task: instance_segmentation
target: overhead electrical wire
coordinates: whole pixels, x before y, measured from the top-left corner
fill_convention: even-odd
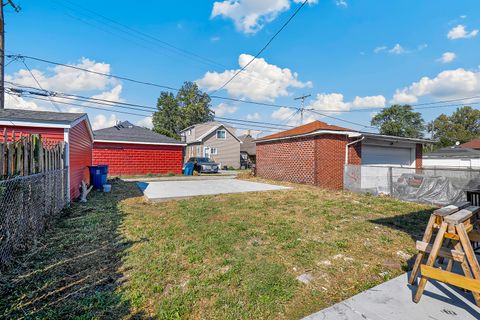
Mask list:
[[[112,28],[121,32],[121,35],[104,28],[100,29],[108,33],[119,37],[130,42],[132,42],[144,48],[163,54],[163,52],[157,51],[156,48],[148,47],[136,41],[137,40],[142,40],[149,44],[161,44],[163,49],[165,49],[172,53],[178,54],[185,58],[199,62],[209,66],[220,67],[224,69],[230,68],[214,60],[200,55],[188,50],[181,48],[152,35],[133,28],[129,26],[83,6],[67,0],[63,2],[67,2],[86,12],[105,20],[115,25],[113,26],[100,20],[96,19],[95,22],[102,24],[108,27]],[[71,18],[98,29],[99,27],[94,24],[84,20],[84,19],[76,17],[68,13],[64,13]],[[50,0],[74,12],[78,12],[76,9],[62,2],[55,0]],[[250,75],[244,75],[249,78],[268,84],[268,82]],[[124,36],[124,34],[132,36],[134,40],[129,39]]]
[[[240,74],[252,63],[264,52],[273,41],[287,26],[300,11],[307,3],[310,0],[305,0],[295,11],[289,18],[282,26],[269,40],[255,56],[246,64],[239,70],[228,80],[220,87],[212,92],[212,94],[213,94],[223,89]]]

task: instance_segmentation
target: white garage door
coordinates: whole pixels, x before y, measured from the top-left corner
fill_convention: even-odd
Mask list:
[[[414,159],[414,149],[410,148],[388,147],[379,146],[364,145],[362,148],[362,165],[374,165],[397,166],[412,166]]]

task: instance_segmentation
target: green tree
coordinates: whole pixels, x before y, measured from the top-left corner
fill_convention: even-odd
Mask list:
[[[199,123],[211,121],[214,119],[214,113],[211,109],[211,99],[208,94],[201,91],[195,83],[189,82],[185,82],[182,87],[175,96],[169,92],[161,92],[160,96],[157,101],[157,110],[153,116],[153,121],[154,131],[178,139],[181,130],[189,126]]]
[[[404,137],[415,138],[422,138],[424,129],[425,129],[424,121],[420,113],[414,111],[410,105],[392,105],[391,107],[385,108],[379,113],[372,118],[371,123],[372,126],[378,127],[381,134]]]
[[[435,145],[440,148],[455,145],[456,142],[464,143],[480,136],[480,110],[476,110],[469,106],[465,106],[460,108],[459,108],[450,116],[442,114],[428,124],[428,130],[432,135],[433,138],[439,142]]]

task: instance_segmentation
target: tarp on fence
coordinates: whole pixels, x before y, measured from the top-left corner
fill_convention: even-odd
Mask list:
[[[357,165],[346,165],[344,177],[344,189],[355,192],[367,192],[375,194],[388,194],[402,200],[440,205],[445,205],[455,203],[466,199],[465,190],[480,189],[480,170],[439,168],[431,169],[422,169],[399,167],[367,166]]]

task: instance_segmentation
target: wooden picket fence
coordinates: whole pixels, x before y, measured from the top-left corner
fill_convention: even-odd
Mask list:
[[[54,142],[44,139],[38,134],[29,134],[17,133],[14,131],[8,132],[5,128],[3,132],[3,137],[0,136],[0,180],[8,179],[15,176],[27,176],[33,174],[46,172],[65,168],[65,142]]]

